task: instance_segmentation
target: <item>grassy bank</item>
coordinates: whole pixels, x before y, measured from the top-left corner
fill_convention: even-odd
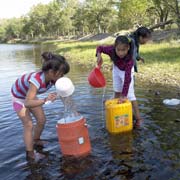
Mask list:
[[[151,83],[165,84],[173,86],[180,87],[180,50],[179,52],[180,47],[180,43],[176,42],[166,43],[150,44],[148,44],[143,46],[142,45],[140,50],[141,54],[145,59],[145,64],[140,64],[139,69],[140,73],[138,73],[138,77],[142,80],[148,81]]]
[[[136,74],[137,80],[145,81],[151,83],[155,83],[163,85],[169,85],[177,87],[180,87],[180,53],[179,48],[180,50],[180,43],[176,42],[169,43],[165,42],[163,43],[151,43],[144,45],[140,47],[140,52],[141,56],[145,59],[145,64],[139,63],[138,68],[140,72]],[[114,42],[111,40],[107,41],[95,41],[89,42],[91,41],[83,42],[47,42],[52,43],[57,46],[56,52],[63,54],[72,61],[81,64],[89,66],[95,65],[96,61],[95,54],[96,46],[102,44],[110,44]],[[111,61],[110,61],[108,56],[103,55],[104,62],[103,66],[104,70],[110,70]]]

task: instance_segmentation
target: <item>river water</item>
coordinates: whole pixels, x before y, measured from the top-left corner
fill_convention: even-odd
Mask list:
[[[53,50],[56,48],[51,46],[29,45],[6,45],[2,44],[0,48],[0,140],[1,144],[0,149],[0,179],[5,180],[102,180],[146,180],[161,180],[176,180],[180,179],[180,115],[179,106],[166,106],[161,102],[166,98],[177,98],[179,94],[172,89],[156,86],[152,87],[139,83],[136,92],[140,108],[141,114],[144,119],[144,123],[142,127],[125,134],[112,135],[107,132],[104,126],[105,119],[102,104],[102,99],[103,89],[94,89],[90,87],[87,81],[88,74],[91,69],[71,63],[71,71],[68,75],[72,80],[76,88],[72,98],[76,104],[79,113],[85,117],[89,126],[89,133],[92,149],[91,154],[87,157],[75,159],[69,158],[64,158],[61,153],[56,132],[56,122],[63,117],[63,103],[59,100],[50,105],[44,106],[47,119],[47,123],[42,135],[42,138],[50,142],[45,146],[43,150],[47,157],[39,162],[31,163],[26,162],[24,146],[22,135],[22,125],[12,108],[10,89],[13,82],[22,74],[38,70],[41,66],[40,55],[44,50]],[[105,74],[107,81],[107,86],[104,99],[112,98],[112,84],[110,74]],[[56,91],[53,87],[50,91]]]

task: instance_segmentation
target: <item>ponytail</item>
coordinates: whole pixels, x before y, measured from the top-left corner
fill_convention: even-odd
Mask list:
[[[50,70],[51,69],[56,72],[59,71],[63,73],[63,74],[67,74],[70,70],[70,67],[68,63],[64,57],[60,55],[54,54],[50,52],[43,52],[45,53],[41,53],[43,54],[41,55],[44,61],[43,60],[42,71],[46,72]]]
[[[44,60],[44,61],[48,61],[52,59],[53,58],[53,54],[50,52],[45,52],[41,54],[41,55]]]
[[[140,27],[133,33],[136,38],[139,39],[140,36],[144,38],[152,37],[151,36],[151,32],[148,28],[141,26],[143,27]]]

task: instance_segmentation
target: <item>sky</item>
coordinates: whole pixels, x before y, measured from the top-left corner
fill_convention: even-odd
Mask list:
[[[34,5],[38,5],[36,4],[41,3],[46,4],[53,0],[0,0],[0,19],[3,18],[8,18],[19,17],[26,14],[30,11],[30,8]]]

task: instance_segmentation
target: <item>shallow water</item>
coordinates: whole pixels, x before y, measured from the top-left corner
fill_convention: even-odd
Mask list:
[[[46,50],[54,50],[54,47],[50,47],[29,45],[0,45],[0,140],[1,144],[0,149],[0,179],[7,180],[14,180],[18,179],[29,180],[73,180],[101,180],[118,180],[120,179],[125,180],[164,179],[178,180],[180,176],[180,115],[179,106],[166,106],[162,103],[163,99],[170,98],[179,98],[177,93],[164,87],[147,87],[146,85],[139,83],[136,92],[140,108],[141,114],[144,119],[144,123],[142,127],[126,134],[112,135],[107,132],[104,127],[104,113],[102,113],[102,99],[103,89],[94,89],[89,86],[87,80],[88,72],[91,70],[81,66],[71,64],[71,71],[68,76],[71,78],[76,88],[73,97],[77,107],[78,112],[85,117],[89,126],[89,133],[92,149],[92,153],[87,157],[75,159],[71,158],[64,158],[61,153],[56,132],[56,124],[63,116],[63,103],[59,100],[44,107],[47,119],[47,123],[44,131],[42,137],[49,142],[42,151],[46,154],[46,158],[36,163],[26,163],[24,147],[22,136],[22,125],[12,108],[10,90],[12,84],[18,76],[26,72],[30,72],[40,68],[40,53]],[[105,99],[112,97],[112,85],[110,75],[105,74],[108,80],[104,98]],[[54,88],[50,90],[53,92]]]

